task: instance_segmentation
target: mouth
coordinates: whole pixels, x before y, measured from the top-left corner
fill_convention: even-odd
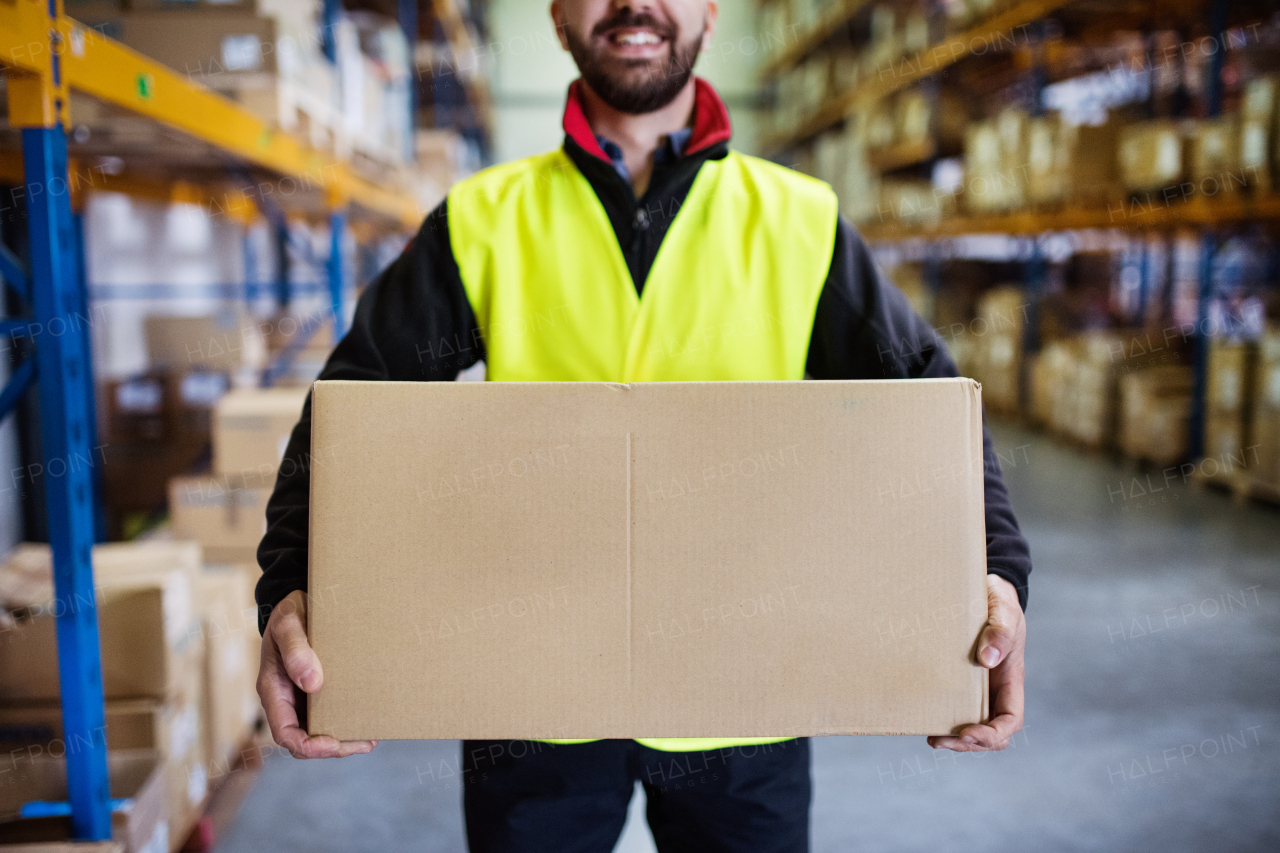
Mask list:
[[[667,36],[652,27],[619,27],[607,31],[604,35],[614,54],[619,56],[631,58],[644,58],[660,54],[668,42]]]

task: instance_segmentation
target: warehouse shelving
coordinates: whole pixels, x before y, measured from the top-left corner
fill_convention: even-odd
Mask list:
[[[1200,29],[1213,44],[1204,76],[1205,116],[1221,114],[1223,61],[1228,28],[1264,21],[1274,10],[1273,4],[1216,0],[1013,0],[979,23],[862,75],[858,82],[836,92],[794,120],[794,125],[766,135],[762,148],[772,156],[789,160],[828,133],[841,132],[845,120],[867,111],[899,91],[918,84],[960,86],[977,82],[981,90],[1023,84],[1034,115],[1041,109],[1042,94],[1052,75],[1079,76],[1084,70],[1058,68],[1059,53],[1046,52],[1046,21],[1054,21],[1055,32],[1085,44],[1102,43],[1115,30]],[[1004,234],[1023,238],[1026,249],[1024,291],[1030,311],[1025,352],[1038,350],[1033,330],[1047,272],[1040,238],[1054,232],[1117,229],[1158,232],[1187,228],[1200,232],[1198,307],[1194,335],[1191,454],[1201,455],[1205,409],[1209,313],[1218,230],[1247,221],[1280,223],[1280,193],[1250,188],[1242,192],[1220,191],[1187,199],[1165,197],[1159,193],[1120,195],[1106,201],[1026,207],[994,214],[956,214],[940,202],[937,210],[913,211],[901,218],[888,211],[859,226],[869,240],[882,245],[905,241],[924,242],[924,277],[935,290],[940,284],[940,245],[949,240],[967,235]],[[843,29],[856,40],[858,16],[875,4],[851,0],[836,0],[764,66],[761,77],[768,83],[786,73],[798,73],[802,62],[825,60],[824,53],[849,49],[848,39],[837,36]],[[876,174],[921,174],[938,158],[947,155],[930,138],[866,150],[866,167]],[[1148,293],[1150,266],[1143,256],[1140,293]]]
[[[979,46],[986,50],[1012,39],[1013,32],[1068,4],[1072,0],[1024,0],[1004,12],[998,13],[975,27],[945,39],[911,56],[898,59],[878,73],[874,79],[860,83],[830,99],[793,129],[766,137],[762,147],[768,151],[777,151],[802,143],[847,118],[859,109],[921,80],[939,73],[974,53]]]
[[[59,607],[56,618],[64,727],[69,735],[104,731],[104,704],[96,609],[82,604],[95,601],[91,550],[96,538],[97,497],[92,466],[95,416],[81,239],[74,207],[86,185],[67,140],[72,123],[72,91],[149,122],[165,132],[141,152],[149,171],[97,176],[88,186],[167,200],[226,200],[224,212],[248,221],[258,213],[255,200],[233,190],[247,175],[294,181],[315,191],[296,200],[327,212],[333,230],[327,269],[331,309],[338,325],[344,315],[344,239],[353,218],[402,231],[418,227],[423,214],[413,197],[362,175],[355,167],[273,127],[225,97],[65,16],[61,0],[8,0],[0,17],[0,63],[6,75],[9,129],[21,135],[21,169],[15,170],[13,157],[1,170],[0,179],[24,186],[30,246],[29,266],[0,246],[0,277],[30,310],[30,317],[3,319],[0,326],[14,341],[26,339],[25,356],[0,392],[0,417],[9,414],[33,381],[39,385],[44,471],[66,471],[45,481],[46,507],[57,600],[73,606]],[[112,837],[105,739],[84,736],[85,748],[66,751],[67,775],[74,838],[101,841]],[[400,0],[398,18],[416,37],[416,1]],[[458,17],[453,0],[433,0],[436,14]],[[342,4],[325,0],[325,18],[331,23]]]

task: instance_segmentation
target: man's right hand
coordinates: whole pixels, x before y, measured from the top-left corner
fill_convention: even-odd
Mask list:
[[[294,591],[276,605],[270,616],[263,638],[260,667],[257,688],[272,736],[277,744],[286,748],[296,758],[329,758],[368,753],[377,745],[377,741],[341,741],[326,735],[311,737],[299,725],[296,687],[307,694],[319,691],[323,682],[323,673],[319,659],[310,646],[306,635],[307,613],[305,592]]]

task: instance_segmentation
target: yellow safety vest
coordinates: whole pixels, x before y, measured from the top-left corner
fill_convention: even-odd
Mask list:
[[[562,150],[492,168],[454,186],[448,197],[448,217],[452,250],[486,347],[487,379],[497,381],[608,381],[802,380],[817,301],[831,262],[839,210],[835,194],[827,184],[768,162],[732,152],[722,159],[705,162],[679,210],[649,211],[651,218],[674,216],[639,296],[607,214],[585,177]],[[647,746],[668,751],[690,751],[775,742],[789,738],[673,738],[639,740]]]

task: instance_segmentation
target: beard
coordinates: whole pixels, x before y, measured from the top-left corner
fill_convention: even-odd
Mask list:
[[[617,15],[597,25],[592,32],[594,37],[618,27],[650,27],[664,39],[668,46],[667,55],[653,59],[621,59],[608,56],[592,47],[591,41],[582,39],[572,29],[566,28],[565,34],[571,54],[585,82],[606,104],[622,113],[637,115],[655,111],[670,104],[690,80],[700,48],[704,30],[682,44],[678,40],[678,31],[672,23],[660,20],[648,13],[635,13],[625,9]]]

